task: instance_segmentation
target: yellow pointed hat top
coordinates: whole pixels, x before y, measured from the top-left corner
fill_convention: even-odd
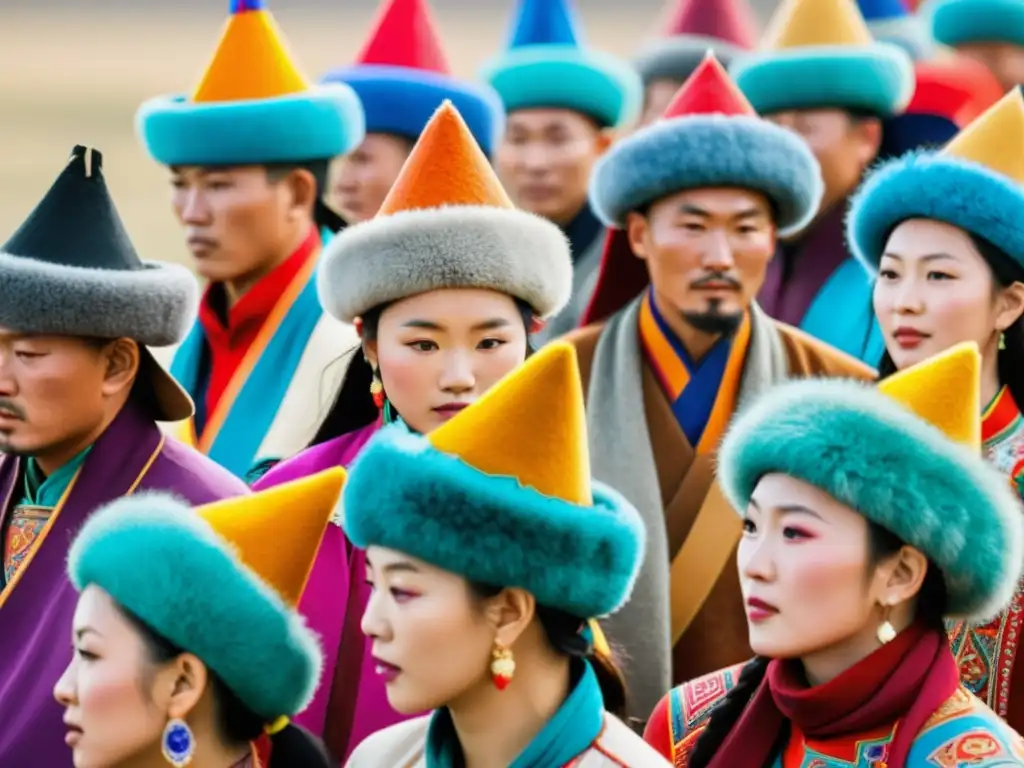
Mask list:
[[[455,456],[488,475],[515,477],[522,484],[547,496],[586,506],[593,504],[583,391],[575,349],[566,342],[555,342],[546,346],[498,383],[475,403],[428,435],[428,440],[437,450]]]
[[[450,101],[445,100],[428,122],[376,215],[385,216],[404,211],[436,208],[456,205],[494,207],[514,210],[514,205],[501,184],[490,163],[460,114]]]
[[[773,50],[811,46],[865,46],[874,44],[874,39],[855,0],[782,0],[763,34],[759,47],[766,50]]]
[[[1020,87],[1015,87],[965,128],[947,144],[941,153],[977,163],[1009,178],[1019,184],[1024,184],[1024,99]]]
[[[192,102],[223,102],[227,101],[269,99],[310,90],[310,82],[301,72],[289,52],[282,33],[262,0],[232,0],[229,17],[215,52],[191,98]]]
[[[945,433],[951,439],[979,451],[981,447],[981,419],[980,380],[981,358],[977,345],[973,342],[965,342],[953,346],[943,352],[895,374],[879,383],[878,389]]]
[[[207,521],[216,532],[233,547],[238,558],[278,593],[289,606],[296,606],[304,589],[326,527],[338,503],[346,477],[346,471],[339,467],[249,495],[223,500],[199,507],[195,511]]]

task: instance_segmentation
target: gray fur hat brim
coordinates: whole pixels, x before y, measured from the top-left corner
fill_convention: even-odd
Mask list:
[[[484,288],[504,293],[526,302],[542,319],[553,316],[570,300],[572,268],[570,245],[561,230],[548,220],[520,210],[475,206],[455,206],[440,208],[405,211],[376,218],[343,230],[325,246],[318,274],[318,291],[322,307],[336,319],[349,323],[374,307],[434,290],[458,288]]]
[[[178,265],[146,262],[140,270],[113,270],[68,266],[0,252],[0,282],[3,294],[0,303],[0,326],[32,333],[112,339],[126,337],[148,346],[157,347],[173,345],[183,339],[196,315],[198,300],[198,288],[195,278],[187,269]]]
[[[634,59],[634,64],[645,85],[660,79],[685,81],[707,55],[708,51],[713,52],[718,61],[725,67],[745,52],[742,48],[710,36],[698,35],[680,35],[650,41],[642,47]]]

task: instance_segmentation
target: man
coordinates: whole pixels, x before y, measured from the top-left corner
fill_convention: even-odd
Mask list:
[[[571,244],[574,262],[573,299],[534,339],[539,344],[574,328],[593,291],[603,243],[603,228],[588,204],[587,191],[593,165],[612,142],[610,131],[630,124],[638,111],[642,90],[639,77],[629,64],[584,46],[576,17],[567,0],[521,0],[507,51],[485,66],[482,75],[501,96],[507,116],[507,128],[494,160],[502,183],[518,207],[546,218],[561,227]]]
[[[152,157],[172,170],[173,206],[200,275],[210,281],[192,331],[176,353],[171,370],[196,401],[195,423],[182,426],[200,450],[239,476],[244,476],[256,460],[292,455],[307,444],[336,391],[344,369],[342,358],[358,345],[354,330],[325,317],[316,296],[315,269],[322,242],[343,224],[320,201],[330,159],[359,145],[363,134],[363,111],[353,90],[341,84],[312,88],[287,54],[272,17],[259,2],[238,0],[209,66],[191,97],[160,97],[143,104],[137,116],[141,137]]]
[[[1004,92],[1024,83],[1024,0],[937,0],[929,8],[931,34],[936,41],[986,65],[998,79]]]
[[[713,484],[716,446],[735,410],[757,394],[790,377],[834,375],[870,378],[873,370],[790,327],[768,319],[753,300],[775,251],[776,236],[800,228],[815,212],[823,188],[817,164],[804,143],[792,133],[759,119],[714,58],[710,56],[683,86],[663,120],[622,140],[596,167],[590,195],[601,218],[618,229],[604,261],[595,296],[585,321],[593,323],[565,337],[576,346],[585,387],[594,477],[618,489],[642,512],[648,528],[648,554],[630,603],[607,624],[611,641],[624,647],[632,713],[644,719],[671,684],[748,658],[747,629],[733,558],[742,527]]]
[[[161,433],[155,421],[188,418],[193,410],[189,397],[155,361],[145,346],[164,346],[180,341],[194,313],[196,294],[195,279],[182,267],[140,261],[106,189],[100,152],[79,146],[50,190],[0,252],[0,534],[3,558],[0,586],[0,688],[0,766],[71,767],[71,753],[65,745],[61,709],[52,699],[52,690],[72,652],[69,633],[77,595],[63,573],[72,536],[95,508],[121,496],[148,490],[172,491],[195,505],[247,492],[244,484],[210,460]]]
[[[905,51],[894,45],[874,42],[854,0],[784,0],[777,10],[758,52],[732,65],[733,78],[760,115],[803,136],[821,165],[826,194],[812,226],[782,244],[757,300],[770,316],[795,326],[875,366],[885,349],[871,306],[871,277],[847,251],[842,226],[848,199],[879,152],[883,137],[883,120],[901,113],[914,92],[913,64]]]
[[[503,130],[504,111],[499,97],[489,86],[460,80],[452,76],[427,0],[385,0],[371,34],[351,67],[333,70],[325,76],[323,82],[348,84],[360,98],[366,117],[366,137],[354,151],[336,161],[332,170],[331,200],[348,223],[355,223],[373,218],[394,182],[412,147],[432,115],[445,99],[450,100],[463,116],[486,156],[492,156]]]

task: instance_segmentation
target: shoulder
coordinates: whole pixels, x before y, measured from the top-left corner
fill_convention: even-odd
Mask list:
[[[354,750],[346,764],[346,768],[375,768],[386,765],[405,765],[421,754],[425,742],[430,716],[428,715],[399,723],[377,732],[366,739]]]
[[[961,686],[931,717],[916,737],[908,759],[908,766],[925,765],[970,765],[974,768],[1007,768],[1011,766],[1024,766],[1024,739],[981,701]]]
[[[201,504],[248,493],[249,489],[245,482],[205,455],[169,436],[165,436],[165,442],[156,463],[160,465],[154,487],[175,492],[183,496],[192,504]]]
[[[376,430],[376,425],[371,425],[303,450],[291,458],[278,462],[253,484],[254,489],[260,490],[298,479],[335,466],[347,466],[354,457],[354,453],[363,445]]]
[[[606,712],[604,718],[604,728],[591,748],[615,766],[626,768],[645,768],[665,765],[665,758],[625,724],[613,715]]]
[[[791,372],[796,375],[817,376],[825,375],[839,377],[872,380],[877,379],[877,372],[873,369],[855,358],[827,344],[792,326],[773,320],[772,324],[778,333],[789,359]]]
[[[598,342],[605,327],[605,323],[595,323],[574,330],[559,338],[558,340],[567,342],[573,345],[577,353],[578,362],[580,373],[585,385],[589,378],[590,371]]]

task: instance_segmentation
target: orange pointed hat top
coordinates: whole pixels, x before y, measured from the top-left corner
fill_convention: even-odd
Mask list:
[[[871,46],[875,41],[855,0],[784,0],[773,15],[770,23],[761,40],[761,48],[771,50],[810,46]]]
[[[758,36],[756,18],[747,0],[669,0],[670,4],[663,35],[667,37],[674,37],[686,35],[696,35],[718,39],[745,49],[755,48]]]
[[[756,113],[747,99],[731,79],[724,68],[711,51],[708,52],[702,62],[680,88],[664,112],[662,119],[668,119],[696,115],[719,114],[730,116],[747,116],[756,117]]]
[[[356,64],[400,66],[451,75],[451,68],[441,43],[435,20],[426,0],[386,0],[381,7],[370,34],[356,58]]]
[[[1010,91],[951,140],[941,153],[977,163],[1005,176],[1019,185],[1024,185],[1024,97],[1019,86]]]

